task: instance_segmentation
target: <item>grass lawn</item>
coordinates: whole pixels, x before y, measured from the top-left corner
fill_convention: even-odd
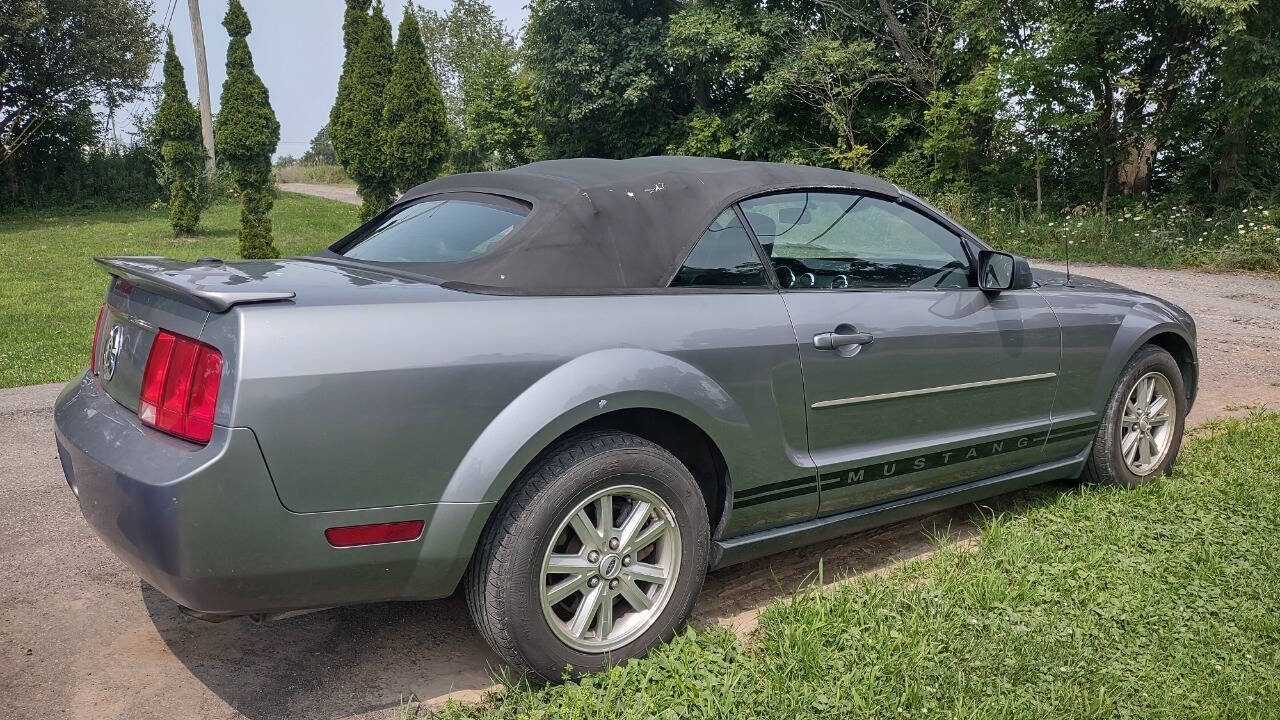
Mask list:
[[[649,658],[576,682],[549,688],[518,687],[482,706],[445,708],[444,718],[975,718],[1219,718],[1276,717],[1280,710],[1280,448],[1280,414],[1209,425],[1186,447],[1173,475],[1133,493],[1103,487],[1072,490],[985,519],[977,549],[948,548],[883,577],[863,578],[832,588],[802,592],[765,610],[756,638],[744,649],[727,630],[690,631]]]
[[[200,228],[194,237],[173,238],[165,210],[138,209],[61,214],[45,212],[0,219],[0,358],[0,387],[68,380],[86,366],[96,313],[104,295],[108,276],[91,258],[100,255],[162,255],[186,259],[210,256],[237,258],[238,205],[223,203],[213,206],[203,214]],[[331,243],[357,225],[357,207],[335,201],[286,193],[277,198],[272,218],[277,246],[283,255],[310,253]]]

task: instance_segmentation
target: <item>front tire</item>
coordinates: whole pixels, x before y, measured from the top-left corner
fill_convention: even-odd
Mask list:
[[[705,575],[709,553],[709,528],[705,502],[689,470],[666,450],[637,436],[617,431],[598,431],[569,437],[551,449],[527,471],[499,505],[483,535],[465,585],[472,617],[491,647],[517,670],[555,681],[569,667],[573,675],[594,671],[644,654],[667,639],[687,620]]]
[[[1180,368],[1172,356],[1164,349],[1153,345],[1143,345],[1127,363],[1108,404],[1090,456],[1086,463],[1082,478],[1087,482],[1113,484],[1128,489],[1134,489],[1168,473],[1177,456],[1182,439],[1187,408],[1187,396]]]

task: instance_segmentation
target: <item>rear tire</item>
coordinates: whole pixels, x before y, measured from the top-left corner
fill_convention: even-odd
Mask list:
[[[498,506],[481,539],[466,580],[467,600],[473,619],[492,649],[516,669],[554,682],[569,668],[571,676],[594,671],[640,656],[671,637],[687,619],[703,583],[709,555],[709,528],[705,502],[690,471],[665,449],[632,434],[614,431],[595,431],[571,437],[555,445],[530,467]]]
[[[1168,473],[1177,456],[1183,433],[1188,401],[1180,367],[1167,351],[1155,345],[1143,345],[1126,364],[1109,402],[1082,475],[1085,482],[1116,485],[1128,489],[1134,489]]]

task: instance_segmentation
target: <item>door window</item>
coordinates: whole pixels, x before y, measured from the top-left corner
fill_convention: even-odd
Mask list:
[[[767,283],[762,263],[748,235],[731,208],[721,214],[701,237],[670,284],[673,287],[765,287]]]
[[[792,289],[866,289],[871,288],[946,289],[971,287],[970,263],[960,238],[931,219],[903,205],[871,196],[823,192],[795,192],[754,198],[740,203],[748,223],[774,264],[780,286]]]

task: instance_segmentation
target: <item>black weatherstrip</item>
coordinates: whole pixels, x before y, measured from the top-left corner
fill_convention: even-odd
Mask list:
[[[1020,434],[951,449],[895,459],[823,474],[820,478],[820,487],[824,492],[943,467],[1034,447],[1041,444],[1090,438],[1096,433],[1099,423],[1095,421],[1084,421],[1045,431]],[[735,495],[733,508],[743,508],[812,493],[817,489],[811,476],[777,482],[750,488]]]

